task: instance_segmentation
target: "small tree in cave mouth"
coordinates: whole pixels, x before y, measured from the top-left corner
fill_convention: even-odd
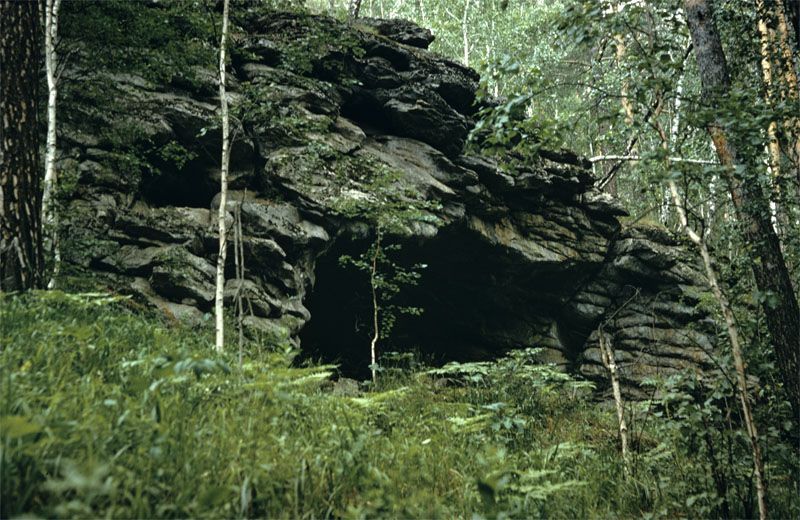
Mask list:
[[[339,260],[341,267],[352,266],[369,276],[371,303],[372,333],[369,347],[370,353],[370,370],[373,383],[377,382],[378,362],[378,343],[389,336],[399,314],[419,316],[423,309],[414,306],[398,305],[394,301],[403,288],[416,284],[421,276],[420,271],[425,268],[424,263],[405,268],[392,258],[392,254],[400,250],[401,246],[391,240],[411,234],[411,227],[415,225],[438,225],[438,219],[429,210],[435,209],[435,204],[426,200],[418,192],[400,184],[401,174],[379,163],[369,163],[362,170],[372,174],[347,191],[343,189],[335,204],[337,211],[343,216],[365,222],[371,229],[372,241],[365,251],[358,256],[342,255]],[[353,187],[358,189],[358,196],[354,196]]]
[[[378,362],[377,345],[379,340],[387,338],[391,333],[397,318],[401,314],[420,316],[423,310],[419,307],[398,305],[392,301],[407,286],[416,285],[421,276],[420,271],[425,268],[426,264],[416,264],[409,268],[403,266],[391,259],[391,253],[401,250],[400,244],[384,244],[384,231],[379,226],[375,232],[375,238],[366,251],[357,257],[342,255],[339,260],[342,266],[352,266],[368,275],[371,294],[372,326],[373,331],[370,346],[370,368],[373,384],[377,381]]]

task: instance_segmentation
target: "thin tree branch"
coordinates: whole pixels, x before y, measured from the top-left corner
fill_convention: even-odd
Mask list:
[[[640,161],[646,159],[636,155],[599,155],[588,159],[591,163],[606,161]],[[669,157],[670,162],[689,163],[693,164],[718,165],[718,161],[709,160],[674,157]]]

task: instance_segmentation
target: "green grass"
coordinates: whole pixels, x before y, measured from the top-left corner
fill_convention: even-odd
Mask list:
[[[331,389],[332,366],[291,367],[291,352],[269,345],[248,345],[262,354],[238,367],[235,354],[213,355],[211,334],[163,323],[108,297],[40,293],[23,296],[0,295],[0,340],[1,516],[154,518],[158,517],[279,517],[283,518],[462,517],[664,517],[713,515],[721,502],[700,451],[679,444],[681,424],[671,429],[654,417],[637,439],[638,451],[626,478],[618,451],[613,409],[590,400],[587,386],[547,367],[528,363],[529,351],[493,363],[459,365],[436,371],[417,366],[385,369],[376,388],[349,397]],[[778,459],[770,468],[774,516],[798,516],[793,466]],[[749,482],[746,457],[731,468],[732,483]],[[735,505],[734,517],[747,513],[746,505]]]

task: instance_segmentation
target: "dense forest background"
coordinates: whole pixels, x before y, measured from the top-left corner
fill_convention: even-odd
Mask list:
[[[671,178],[677,180],[694,225],[712,242],[728,282],[748,283],[749,260],[737,238],[730,197],[723,184],[714,146],[706,133],[701,81],[682,2],[592,1],[515,2],[506,0],[446,2],[362,1],[363,16],[407,18],[432,29],[436,37],[431,49],[480,70],[487,94],[504,98],[503,114],[525,113],[524,128],[514,128],[498,138],[511,139],[513,132],[523,132],[522,147],[535,143],[567,147],[593,160],[593,172],[607,190],[620,198],[634,217],[659,222],[678,232],[680,225],[664,180]],[[779,130],[780,156],[769,156],[769,125],[795,120],[797,107],[791,71],[796,69],[797,2],[715,1],[714,12],[733,85],[720,108],[742,141],[749,141],[757,158],[750,171],[780,199],[771,200],[773,215],[795,282],[798,276],[797,205],[798,164],[794,156],[795,134]],[[348,2],[309,2],[312,11],[346,14]],[[748,299],[754,295],[746,286],[732,287],[732,298]],[[777,9],[783,9],[785,40],[779,39]],[[763,42],[760,25],[767,24],[769,41]],[[764,64],[770,68],[770,83],[765,85]]]
[[[800,1],[792,0],[324,0],[126,1],[56,0],[35,3],[2,0],[4,137],[2,230],[3,290],[58,288],[66,291],[0,292],[1,388],[0,516],[87,517],[452,517],[797,517],[800,513],[800,310],[800,93],[798,85]],[[104,128],[103,139],[115,147],[121,177],[140,168],[144,154],[175,163],[194,160],[179,144],[143,151],[137,129],[109,123],[128,111],[115,90],[115,76],[124,75],[175,86],[216,101],[228,59],[219,49],[237,46],[246,21],[278,10],[329,16],[360,26],[359,18],[403,18],[433,31],[431,50],[481,73],[476,122],[466,147],[503,164],[533,160],[541,150],[569,149],[587,158],[597,187],[617,198],[628,213],[622,222],[645,224],[672,232],[702,265],[710,287],[700,303],[719,323],[714,373],[687,373],[645,382],[652,399],[629,400],[618,393],[612,350],[607,392],[536,360],[539,353],[525,349],[491,362],[426,366],[424,354],[386,354],[377,377],[374,353],[369,383],[336,378],[336,366],[296,362],[297,352],[286,343],[262,340],[236,352],[235,323],[231,319],[227,349],[221,349],[221,291],[216,338],[157,316],[124,297],[70,292],[69,283],[58,286],[61,247],[71,238],[58,235],[62,200],[72,187],[68,174],[55,181],[56,139],[54,88],[59,107],[94,106],[99,112],[64,111],[72,128]],[[38,92],[34,135],[12,125],[16,101]],[[333,34],[321,33],[321,45],[342,45]],[[369,273],[369,256],[349,262]],[[227,105],[219,121],[208,122],[212,133],[225,124]],[[26,56],[16,51],[23,44],[36,51]],[[10,245],[28,243],[23,255]],[[270,117],[292,117],[271,108]]]

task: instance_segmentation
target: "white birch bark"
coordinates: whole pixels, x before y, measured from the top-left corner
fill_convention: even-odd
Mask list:
[[[377,345],[380,335],[379,305],[377,295],[377,272],[382,236],[380,229],[378,229],[374,252],[371,260],[370,283],[372,300],[373,320],[373,335],[370,345],[370,356],[371,362],[370,367],[373,384],[377,382]]]
[[[426,16],[423,4],[422,4],[421,0],[415,0],[415,12],[417,19],[416,21],[423,27],[427,27],[428,25],[426,21]]]
[[[471,0],[466,0],[465,3],[462,21],[463,54],[463,61],[465,66],[468,67],[470,66],[470,50],[468,18]]]
[[[670,138],[669,147],[675,146],[680,128],[680,112],[682,101],[684,77],[685,77],[684,71],[682,70],[677,83],[675,96],[674,109],[670,129]],[[662,207],[661,218],[662,225],[668,223],[669,207],[671,198],[670,191],[667,187],[663,195],[664,203]],[[669,157],[669,163],[673,162],[677,162],[675,157]],[[715,164],[713,161],[704,164]],[[678,17],[681,17],[681,13],[679,10]]]
[[[229,144],[230,136],[228,105],[226,94],[226,54],[229,11],[229,0],[224,0],[222,28],[219,55],[219,92],[222,122],[222,143],[220,189],[220,197],[218,215],[219,249],[217,260],[215,302],[215,311],[216,333],[215,349],[220,353],[224,348],[224,324],[223,315],[224,307],[223,303],[225,279],[225,269],[227,242],[226,236],[227,194],[227,188],[230,148]]]
[[[57,112],[57,76],[56,72],[58,61],[56,46],[58,31],[58,13],[60,8],[61,0],[45,0],[45,62],[48,91],[46,148],[44,181],[42,201],[42,220],[53,257],[54,265],[52,275],[47,286],[49,290],[55,288],[55,279],[58,274],[60,265],[60,253],[57,232],[57,216],[53,200],[57,182],[57,172],[55,165],[57,146],[56,138]]]
[[[606,161],[639,161],[643,159],[637,155],[598,155],[588,159],[590,163],[594,164],[594,163]],[[708,165],[715,165],[719,162],[711,160],[676,157],[668,157],[669,161],[672,162]]]
[[[725,322],[731,346],[737,378],[737,388],[743,416],[751,447],[753,458],[756,491],[759,509],[759,518],[763,520],[767,518],[766,492],[766,486],[764,478],[764,467],[759,442],[759,436],[750,405],[745,366],[738,330],[729,301],[719,285],[710,254],[704,240],[695,230],[690,227],[676,184],[673,180],[668,180],[669,188],[682,228],[691,241],[696,244],[700,252],[706,272],[708,283],[721,309]]]
[[[622,398],[614,350],[610,339],[602,328],[598,330],[598,338],[602,362],[609,373],[618,420],[618,424],[621,446],[621,453],[626,474],[629,472],[628,463],[628,431],[624,411],[624,404]]]
[[[348,10],[351,19],[355,20],[359,17],[362,1],[363,0],[351,0],[350,5]]]
[[[764,478],[764,467],[758,439],[758,433],[750,405],[746,373],[737,325],[728,299],[720,287],[704,237],[697,233],[690,225],[675,181],[668,177],[668,190],[677,213],[682,230],[698,248],[702,259],[709,285],[722,311],[731,346],[737,378],[737,390],[748,435],[752,449],[757,499],[759,508],[759,518],[763,520],[767,519],[766,484]],[[676,142],[680,123],[680,107],[684,76],[683,73],[679,79],[675,104],[675,114],[670,131],[670,143],[661,143],[666,149]],[[710,182],[710,191],[714,192],[714,177]],[[667,170],[670,166],[671,157],[666,160]],[[713,212],[713,205],[708,209]]]

